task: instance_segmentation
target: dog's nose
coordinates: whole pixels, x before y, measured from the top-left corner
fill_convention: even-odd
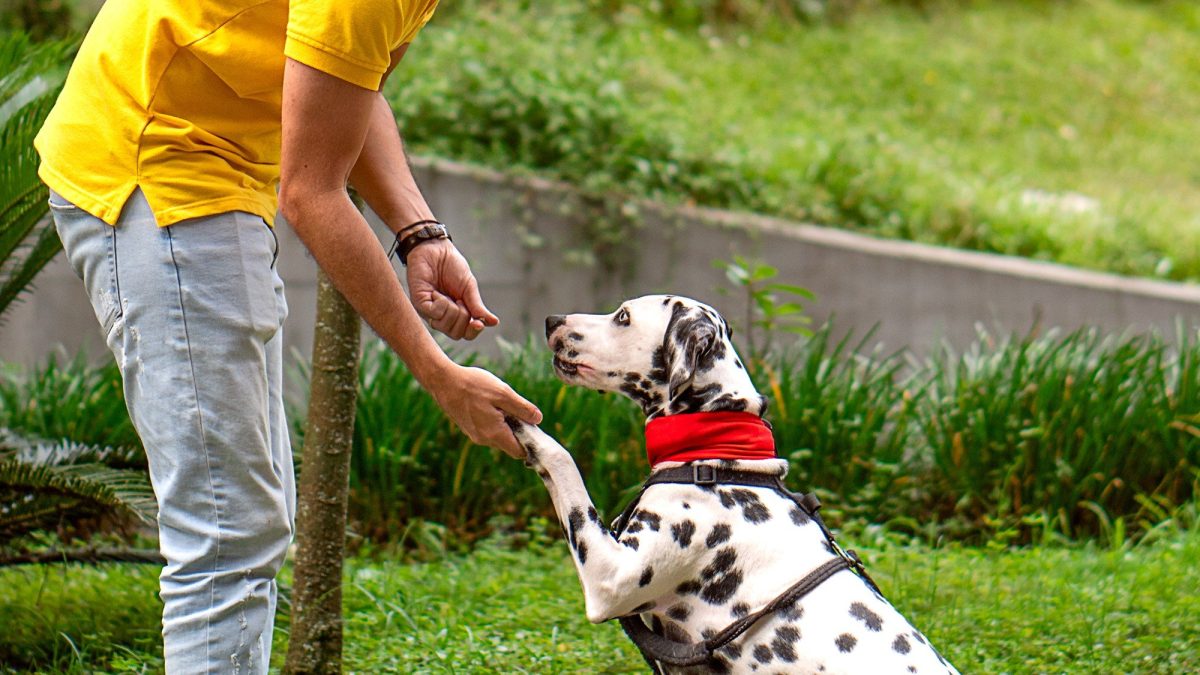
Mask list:
[[[551,336],[554,330],[566,323],[566,317],[562,315],[552,315],[547,317],[545,322],[547,339]]]

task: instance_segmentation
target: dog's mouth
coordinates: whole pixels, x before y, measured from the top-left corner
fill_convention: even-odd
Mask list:
[[[553,362],[554,367],[556,371],[563,375],[571,377],[577,377],[583,372],[589,372],[594,369],[582,363],[568,361],[560,356],[555,355]]]

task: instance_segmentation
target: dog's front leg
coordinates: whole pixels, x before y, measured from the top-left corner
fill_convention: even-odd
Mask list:
[[[510,418],[508,423],[527,454],[527,464],[537,471],[547,488],[572,550],[577,572],[584,590],[587,616],[594,623],[646,610],[653,599],[671,591],[684,563],[678,546],[669,537],[649,532],[633,541],[618,542],[600,519],[571,454],[539,428]]]

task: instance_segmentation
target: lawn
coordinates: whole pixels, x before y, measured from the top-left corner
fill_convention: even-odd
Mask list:
[[[969,3],[933,3],[927,12],[895,2],[856,12],[845,23],[764,21],[720,26],[667,24],[632,8],[607,18],[579,4],[520,10],[485,2],[444,9],[417,41],[388,91],[415,149],[512,168],[534,168],[587,185],[627,160],[648,176],[617,177],[637,191],[767,212],[895,237],[1029,256],[1124,273],[1200,281],[1200,158],[1190,148],[1200,129],[1200,5],[1183,1],[1090,0],[1018,2],[983,0]],[[642,137],[671,138],[696,163],[649,155],[628,159],[646,150]],[[680,173],[710,172],[711,183]],[[578,130],[592,123],[599,129],[592,137]]]
[[[918,625],[964,673],[1180,673],[1200,670],[1200,630],[1193,619],[1200,611],[1200,534],[1178,534],[1132,549],[1105,550],[1094,546],[1008,549],[902,546],[880,540],[861,550],[889,598]],[[627,672],[640,670],[641,660],[616,625],[591,626],[583,617],[581,594],[562,542],[533,541],[515,549],[510,541],[492,540],[469,554],[423,563],[404,563],[383,555],[354,558],[345,576],[346,669],[357,672]],[[43,672],[154,672],[162,667],[157,645],[156,569],[112,565],[101,569],[71,568],[11,569],[0,572],[0,622],[6,633],[0,661],[26,669],[31,656]],[[276,634],[275,661],[278,666],[286,649],[286,617]]]

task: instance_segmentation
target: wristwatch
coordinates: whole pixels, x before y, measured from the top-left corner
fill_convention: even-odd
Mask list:
[[[444,223],[436,221],[427,221],[424,225],[418,229],[397,240],[393,247],[401,264],[406,266],[408,255],[418,246],[429,241],[444,240],[453,241]]]

